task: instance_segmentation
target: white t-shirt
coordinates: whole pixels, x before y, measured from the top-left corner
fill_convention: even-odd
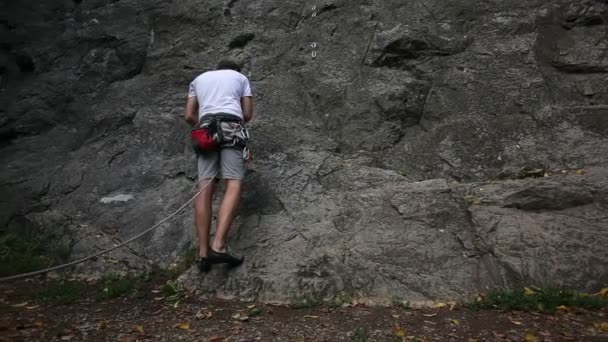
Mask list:
[[[203,73],[200,75],[191,83],[189,88],[188,97],[197,97],[197,101],[199,105],[199,111],[198,115],[199,119],[206,114],[219,113],[227,113],[236,115],[243,119],[243,115],[241,105],[241,97],[252,96],[250,85],[247,77],[236,71],[232,70],[216,70]]]

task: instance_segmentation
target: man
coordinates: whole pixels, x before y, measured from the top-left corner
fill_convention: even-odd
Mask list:
[[[227,250],[226,240],[232,223],[236,215],[240,200],[243,180],[246,170],[244,155],[242,146],[231,146],[212,151],[198,154],[198,170],[199,186],[203,189],[195,201],[195,222],[198,233],[199,250],[198,267],[203,272],[208,272],[212,264],[221,263],[227,263],[232,266],[239,266],[245,258],[234,255]],[[218,119],[221,123],[226,120],[234,122],[246,123],[252,119],[253,113],[253,105],[252,94],[248,79],[240,73],[240,66],[233,61],[225,60],[219,63],[216,70],[203,73],[196,78],[190,85],[185,113],[185,121],[194,126],[206,120]],[[215,188],[214,179],[226,179],[226,190],[220,206],[217,222],[217,228],[213,243],[209,246],[209,238],[212,215],[212,199]]]

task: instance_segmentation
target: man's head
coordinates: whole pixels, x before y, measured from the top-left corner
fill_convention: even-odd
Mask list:
[[[230,60],[222,60],[218,63],[217,68],[217,70],[233,70],[239,72],[241,71],[241,67],[237,62]]]

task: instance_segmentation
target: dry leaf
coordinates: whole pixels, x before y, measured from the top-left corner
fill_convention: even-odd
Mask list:
[[[608,297],[608,288],[604,288],[602,289],[597,293],[595,295],[603,297]]]
[[[594,326],[597,330],[605,332],[608,332],[608,322],[602,322],[600,323],[595,323]]]
[[[174,303],[173,308],[178,308],[180,301],[179,299],[178,301]]]
[[[155,297],[153,298],[155,301],[159,301],[164,299],[164,297]]]
[[[583,169],[577,169],[575,172],[576,174],[581,175],[585,173],[586,171]]]
[[[240,313],[237,313],[231,316],[231,317],[236,320],[238,320],[244,322],[249,320],[249,317],[245,315],[241,315]]]
[[[524,338],[526,342],[538,342],[538,338],[535,334],[531,332],[527,332]]]
[[[405,337],[406,335],[405,331],[404,331],[398,324],[393,327],[393,332],[394,336],[399,337]]]
[[[535,294],[536,292],[533,290],[527,287],[524,287],[524,293],[526,296],[530,296]]]
[[[208,342],[223,342],[226,338],[218,336],[213,336],[208,339]]]
[[[510,322],[516,325],[522,325],[522,322],[513,320],[510,319]]]
[[[106,328],[108,324],[109,323],[105,320],[103,320],[99,322],[98,326],[98,330],[101,330]]]
[[[433,313],[431,314],[423,314],[423,316],[428,317],[433,317],[437,315],[437,313]]]
[[[255,304],[254,304],[247,306],[248,309],[252,309],[255,308]]]
[[[21,303],[12,305],[12,307],[24,307],[29,304],[27,303],[29,302],[25,302]]]
[[[33,310],[34,309],[39,308],[39,305],[35,305],[37,306],[26,306],[25,308],[29,310]]]
[[[196,318],[201,319],[210,319],[213,315],[214,314],[210,311],[202,312],[204,311],[200,310],[196,313]]]
[[[438,303],[433,306],[435,308],[443,308],[447,306],[447,304],[445,303]]]
[[[65,335],[67,336],[62,336],[61,339],[63,341],[68,341],[72,339],[73,337],[73,335]]]
[[[182,322],[184,323],[179,323],[175,325],[175,328],[182,329],[182,330],[186,330],[190,329],[190,325],[189,322]]]
[[[137,332],[143,334],[144,332],[143,326],[139,325],[135,325],[137,326],[133,326],[132,330],[133,332]]]
[[[454,302],[448,303],[449,305],[449,307],[450,311],[454,311],[453,310],[458,308],[458,303]]]
[[[305,315],[304,318],[313,319],[318,319],[319,317],[320,316],[309,315]]]
[[[460,321],[456,319],[452,319],[450,322],[454,325],[460,325]]]
[[[33,324],[36,328],[42,328],[44,326],[44,322],[40,320],[36,320]]]

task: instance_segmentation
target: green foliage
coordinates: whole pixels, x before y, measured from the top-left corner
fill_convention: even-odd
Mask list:
[[[526,166],[520,170],[518,174],[518,178],[522,179],[527,178],[536,178],[543,177],[545,174],[545,169],[543,168],[537,168]]]
[[[126,297],[135,294],[141,287],[143,278],[141,277],[111,275],[103,277],[97,284],[98,291],[96,297],[97,300],[104,300],[122,297]]]
[[[290,307],[294,309],[302,309],[317,308],[323,306],[324,303],[322,299],[311,297],[302,297],[304,298],[300,298],[293,300],[292,301]]]
[[[290,307],[296,309],[303,309],[324,307],[335,308],[341,307],[343,305],[352,303],[352,297],[344,293],[341,293],[332,299],[327,299],[317,298],[310,296],[299,298],[292,300]]]
[[[181,284],[177,282],[172,280],[168,280],[160,289],[161,294],[168,299],[173,300],[177,300],[185,296],[186,292],[182,285]]]
[[[69,304],[85,298],[90,288],[85,282],[78,281],[56,280],[58,281],[53,281],[47,284],[46,288],[37,293],[35,297],[37,301],[44,303],[65,304]]]
[[[394,298],[392,302],[392,306],[406,310],[411,309],[410,302],[408,301],[402,300],[395,298]]]
[[[63,229],[59,229],[54,231],[44,230],[33,231],[33,230],[24,229],[18,232],[4,230],[0,231],[0,276],[6,276],[43,269],[47,267],[65,262],[68,258],[71,251],[71,247],[64,236],[68,233]]]
[[[369,339],[369,335],[367,329],[363,327],[358,327],[353,331],[352,340],[354,342],[367,342]]]
[[[503,290],[490,292],[488,295],[480,297],[475,301],[465,303],[465,306],[472,309],[490,309],[513,310],[535,311],[553,313],[557,311],[560,306],[564,306],[569,308],[600,309],[608,306],[608,298],[579,293],[572,291],[552,288],[542,289],[533,289],[525,288],[517,290]]]

